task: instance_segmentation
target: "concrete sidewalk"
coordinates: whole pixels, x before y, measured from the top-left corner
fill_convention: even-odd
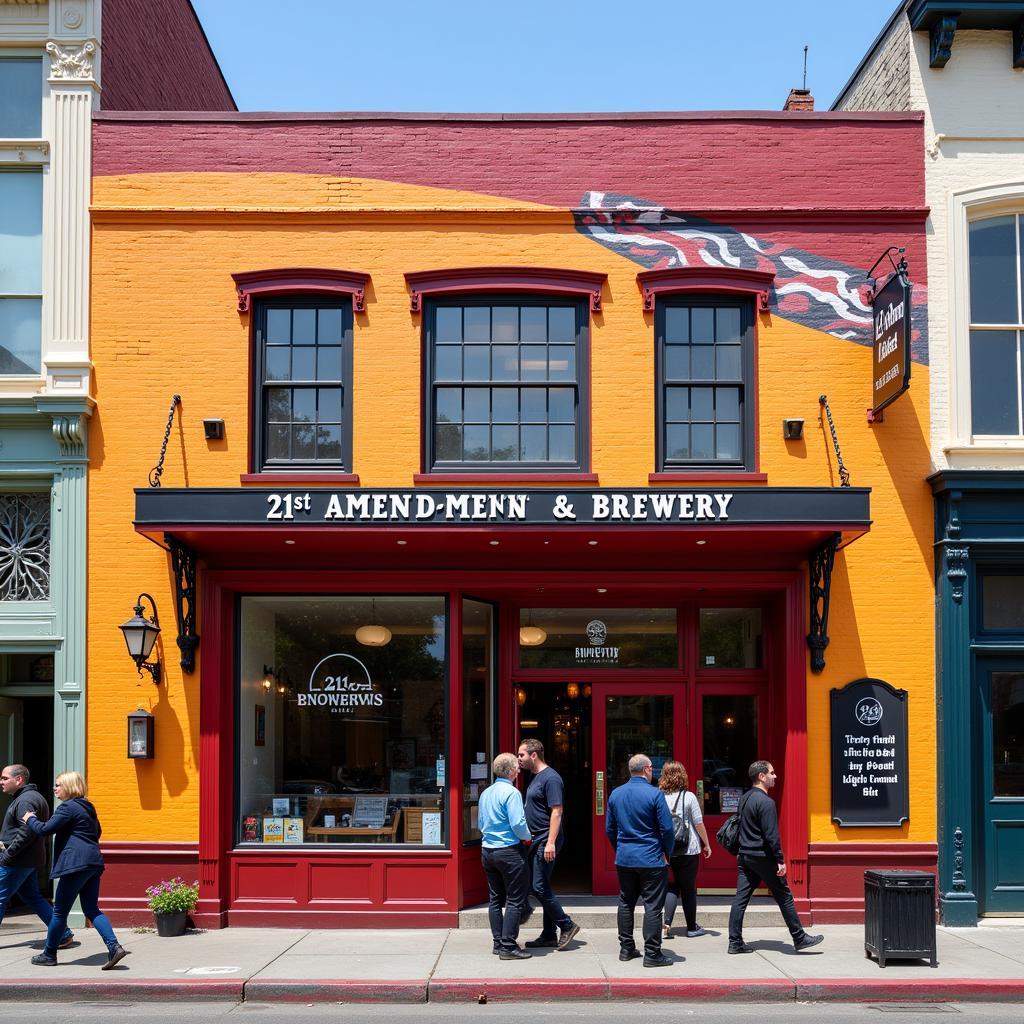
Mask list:
[[[34,917],[7,920],[0,929],[0,998],[8,1000],[245,1000],[259,1002],[405,1002],[642,999],[776,1001],[895,1001],[1024,1000],[1024,925],[938,931],[938,969],[923,961],[895,961],[884,969],[865,957],[861,926],[823,926],[824,944],[797,955],[781,929],[747,928],[745,937],[756,953],[730,957],[724,932],[716,927],[699,939],[672,938],[663,945],[677,963],[667,968],[645,969],[640,959],[621,964],[615,931],[585,927],[567,950],[542,949],[529,961],[501,961],[491,953],[490,937],[484,930],[317,930],[232,928],[169,938],[119,928],[119,939],[132,954],[111,972],[99,971],[107,956],[94,930],[79,930],[77,947],[59,953],[59,967],[35,967],[29,963],[44,935]],[[534,936],[532,927],[520,939]]]

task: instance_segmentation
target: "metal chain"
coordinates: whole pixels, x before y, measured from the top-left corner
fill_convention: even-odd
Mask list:
[[[149,473],[149,484],[153,489],[161,486],[160,479],[163,472],[163,465],[165,460],[167,447],[176,409],[181,404],[181,396],[174,393],[169,411],[167,423],[157,465]]]
[[[837,465],[842,487],[850,487],[850,473],[846,468],[842,456],[835,426],[826,395],[823,394],[819,396],[819,404],[824,408],[831,434],[833,444],[837,460]]]

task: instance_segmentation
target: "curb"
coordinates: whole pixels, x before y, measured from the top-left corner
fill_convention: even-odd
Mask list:
[[[482,978],[478,979],[449,979],[430,982],[428,988],[428,1002],[455,1003],[565,1001],[571,1000],[586,1001],[607,1001],[610,997],[609,979],[603,978],[585,979],[531,979]]]
[[[7,979],[0,982],[0,1002],[68,1002],[97,1000],[130,1002],[142,1000],[155,1001],[243,1001],[245,980],[241,979],[191,980],[147,979],[92,980],[63,978],[43,979],[35,977],[23,979]]]
[[[244,983],[244,992],[238,997],[248,1002],[291,1002],[400,1003],[405,1004],[426,1003],[428,999],[428,980],[376,980],[368,981],[259,979]]]
[[[581,979],[510,978],[373,980],[189,979],[10,979],[0,982],[0,1002],[171,1001],[202,1001],[280,1003],[388,1003],[392,1004],[593,1001],[625,1000],[695,1002],[719,1001],[756,1003],[801,1002],[886,1003],[1024,1001],[1024,979],[848,979],[731,979],[601,978]]]

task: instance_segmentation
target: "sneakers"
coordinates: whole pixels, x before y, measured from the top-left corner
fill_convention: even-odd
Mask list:
[[[798,942],[793,943],[796,951],[801,951],[817,945],[824,941],[824,934],[813,934],[805,933],[803,938]]]
[[[498,954],[500,960],[523,960],[532,958],[532,954],[526,950],[517,946],[515,949],[511,950],[502,949]]]
[[[667,924],[663,924],[662,928],[663,938],[666,939],[671,938],[671,926]]]
[[[700,925],[696,929],[692,930],[687,930],[685,935],[689,938],[694,938],[702,936],[706,934],[705,930]]]
[[[101,970],[109,970],[121,961],[129,953],[119,943],[108,950],[108,959],[106,963],[101,966]]]
[[[556,938],[550,938],[542,936],[535,939],[526,941],[524,944],[526,948],[554,948],[559,947],[559,940]]]
[[[559,937],[556,948],[559,950],[565,950],[580,931],[580,926],[574,923],[567,928],[562,930]]]
[[[74,933],[68,932],[58,945],[59,950],[71,948],[75,944]]]
[[[748,944],[742,943],[735,945],[730,943],[728,950],[728,954],[741,954],[752,953],[754,952],[754,948]]]
[[[623,962],[626,962],[638,958],[642,955],[637,949],[634,948],[629,950],[625,949],[620,950],[618,959]]]
[[[57,966],[58,962],[55,956],[48,955],[45,952],[31,958],[31,964],[38,966]]]
[[[653,968],[670,966],[674,963],[673,959],[661,953],[654,956],[645,956],[643,962],[644,968]]]
[[[492,954],[496,956],[500,954],[502,948],[498,945],[492,945]]]

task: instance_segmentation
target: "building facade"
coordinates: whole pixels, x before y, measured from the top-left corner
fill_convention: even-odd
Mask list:
[[[44,791],[53,772],[86,769],[86,534],[88,423],[94,409],[89,342],[89,217],[92,114],[100,105],[102,62],[110,74],[102,105],[110,109],[130,109],[141,101],[161,109],[168,103],[219,109],[235,109],[189,3],[179,2],[143,5],[124,0],[53,0],[49,3],[0,3],[0,297],[0,760],[26,763]],[[168,83],[174,62],[185,52],[198,71],[185,92]],[[141,54],[154,26],[165,44],[159,53]],[[105,47],[104,26],[110,29],[111,46]]]
[[[928,208],[929,333],[932,395],[930,432],[937,554],[940,901],[941,918],[950,925],[972,925],[981,915],[1024,914],[1024,507],[1020,501],[1024,464],[1021,388],[1022,298],[1021,258],[1024,203],[1024,58],[1021,27],[1024,3],[976,3],[961,11],[926,0],[902,4],[836,102],[835,110],[921,110],[924,114],[923,164]]]
[[[756,757],[775,761],[792,888],[808,921],[857,920],[864,867],[935,867],[934,628],[916,612],[932,598],[924,209],[921,116],[793,113],[626,116],[97,115],[94,124],[93,348],[97,388],[90,440],[89,771],[105,822],[106,904],[125,921],[144,917],[144,887],[167,870],[201,879],[197,924],[444,925],[485,896],[475,809],[495,753],[539,735],[570,791],[558,884],[581,893],[615,891],[603,809],[632,752],[685,761],[713,831],[735,805]],[[892,244],[905,246],[913,278],[913,385],[871,425],[873,332],[866,270]],[[884,681],[904,710],[849,734],[833,757],[835,692],[861,679]],[[141,616],[161,626],[148,669],[134,667],[117,628],[143,591]],[[829,765],[857,754],[841,785],[861,814],[846,818],[830,795]],[[732,887],[735,864],[718,850],[699,879],[706,892]],[[882,160],[909,168],[877,184]],[[886,801],[901,791],[910,802],[899,814]]]

